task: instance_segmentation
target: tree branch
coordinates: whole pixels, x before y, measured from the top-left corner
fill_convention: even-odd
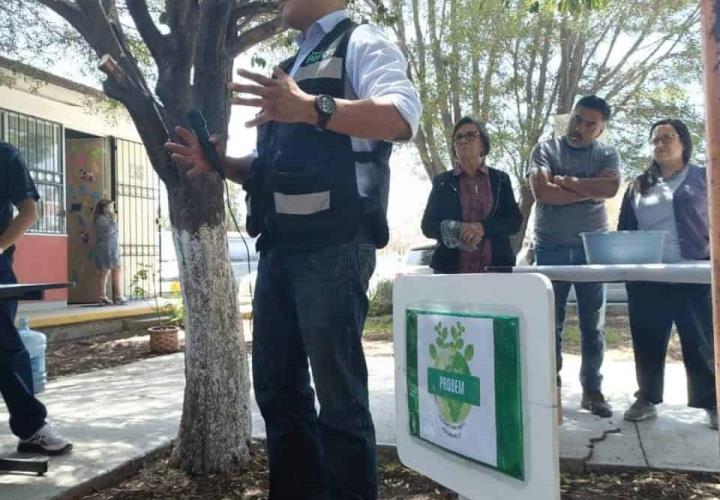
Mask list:
[[[82,19],[82,13],[77,5],[73,2],[69,0],[36,0],[40,3],[49,8],[68,21],[71,25],[77,29],[78,25]]]
[[[120,25],[120,21],[117,7],[116,0],[102,0],[102,6],[105,13],[108,19],[113,23]]]
[[[552,33],[552,25],[549,25],[545,32],[541,54],[540,72],[535,92],[533,115],[531,123],[531,127],[533,131],[537,130],[540,126],[542,113],[546,97],[545,90],[547,82],[547,77],[549,62],[551,55],[550,49]],[[527,103],[529,108],[531,103]]]
[[[138,31],[153,57],[158,67],[163,66],[165,55],[169,49],[169,45],[164,36],[159,30],[155,24],[150,14],[146,0],[126,0],[127,7]]]
[[[441,78],[444,73],[443,57],[443,53],[438,35],[438,30],[435,0],[427,0],[428,16],[428,24],[430,39],[431,56],[435,78]],[[449,100],[449,94],[446,85],[438,85],[437,90],[440,112],[447,150],[452,151],[452,142],[450,136],[453,124],[449,109],[450,110],[451,104]]]
[[[276,18],[258,25],[238,35],[232,43],[229,50],[230,54],[234,57],[242,53],[251,47],[279,33],[283,32],[285,28],[280,17]]]
[[[254,1],[255,2],[244,3],[240,4],[231,11],[230,20],[230,26],[233,26],[237,24],[239,20],[245,17],[253,17],[266,14],[277,13],[278,11],[279,2],[273,1],[266,2]]]
[[[193,48],[197,34],[197,29],[199,21],[199,6],[197,0],[165,0],[165,10],[167,17],[167,23],[170,29],[170,34],[173,51],[178,51],[177,60],[183,60],[188,69],[192,67]]]
[[[63,18],[75,29],[82,35],[85,36],[86,30],[83,24],[83,14],[79,7],[74,3],[68,0],[37,0],[38,2],[52,10]]]
[[[419,0],[411,0],[413,11],[413,22],[415,30],[415,37],[418,55],[419,71],[420,80],[427,78],[426,67],[426,54],[425,47],[426,47],[422,28],[420,22]]]
[[[598,79],[592,87],[595,91],[605,86],[610,81],[613,79],[634,53],[636,53],[641,46],[646,37],[649,35],[652,30],[652,25],[654,24],[655,16],[647,20],[640,33],[637,38],[626,52],[618,63],[611,69],[607,75],[603,76],[598,72]]]

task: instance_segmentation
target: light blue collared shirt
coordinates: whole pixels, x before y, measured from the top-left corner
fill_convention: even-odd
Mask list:
[[[422,108],[418,94],[407,75],[407,61],[398,47],[387,39],[379,28],[371,25],[359,25],[349,39],[345,64],[350,86],[347,90],[349,98],[365,99],[375,97],[385,97],[391,100],[401,115],[410,126],[414,137],[418,127]],[[349,17],[347,10],[337,10],[316,21],[307,31],[298,35],[295,42],[299,45],[299,53],[289,74],[293,78],[302,62],[327,34],[333,30],[340,22]],[[352,138],[354,151],[372,151],[377,141]]]

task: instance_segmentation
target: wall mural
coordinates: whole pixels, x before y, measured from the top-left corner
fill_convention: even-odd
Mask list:
[[[96,268],[94,261],[95,234],[94,227],[94,208],[100,199],[108,196],[104,188],[107,156],[106,141],[102,139],[67,139],[66,145],[67,207],[68,255],[70,280],[76,283],[75,288],[70,290],[68,302],[81,303],[95,302],[97,298],[95,287]]]

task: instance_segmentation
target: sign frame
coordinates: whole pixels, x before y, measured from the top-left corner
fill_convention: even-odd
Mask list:
[[[554,328],[554,301],[551,282],[540,274],[504,274],[400,276],[396,279],[393,291],[394,316],[393,321],[395,356],[395,382],[398,454],[404,464],[465,497],[473,499],[539,498],[560,499],[559,470],[559,452],[557,418]],[[408,309],[487,315],[517,316],[519,323],[519,343],[520,347],[524,452],[523,478],[513,478],[502,472],[456,454],[411,434],[408,405],[406,315]]]

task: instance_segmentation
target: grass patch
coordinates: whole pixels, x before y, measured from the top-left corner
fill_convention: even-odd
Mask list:
[[[384,315],[382,316],[369,316],[366,321],[363,336],[363,340],[384,341],[392,341],[392,315]]]
[[[606,349],[614,349],[622,347],[627,343],[629,332],[627,332],[610,327],[606,327],[605,331],[606,337]],[[565,327],[563,335],[563,347],[569,346],[580,347],[581,343],[579,327],[575,324],[570,324]]]

